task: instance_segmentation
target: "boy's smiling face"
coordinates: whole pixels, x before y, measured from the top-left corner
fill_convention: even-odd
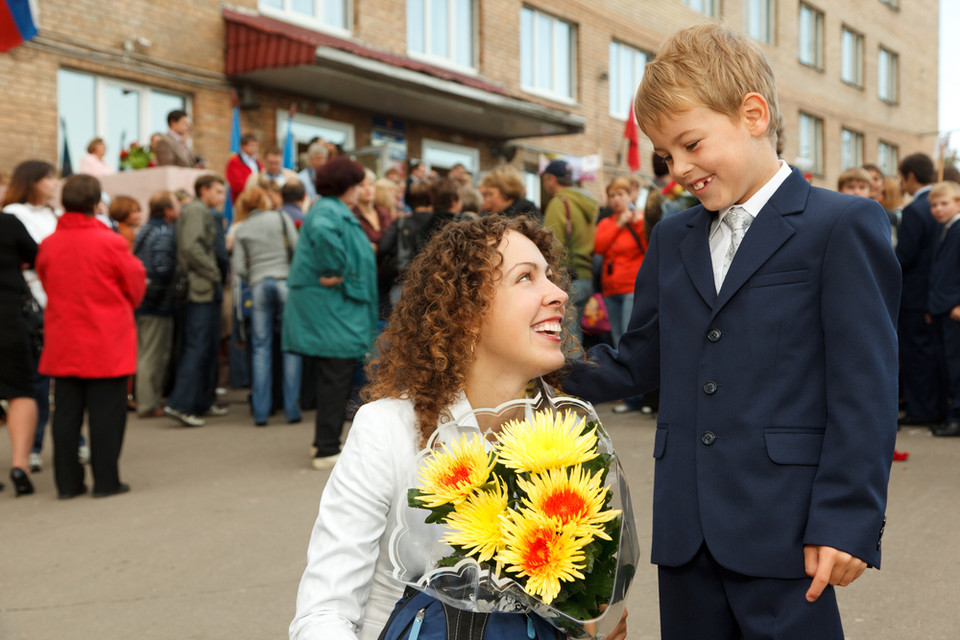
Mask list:
[[[940,223],[946,223],[960,212],[960,199],[947,195],[940,195],[929,200],[932,216]]]
[[[666,161],[673,179],[698,198],[706,209],[714,211],[745,202],[773,177],[779,167],[773,141],[766,133],[769,116],[765,101],[757,94],[747,94],[736,119],[702,105],[695,106],[685,111],[662,116],[657,126],[645,132],[653,143],[655,152]]]

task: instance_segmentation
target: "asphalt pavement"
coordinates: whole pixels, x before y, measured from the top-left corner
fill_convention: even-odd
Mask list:
[[[167,418],[129,419],[121,462],[121,478],[133,488],[129,494],[97,499],[85,496],[65,501],[56,500],[49,440],[43,453],[48,468],[34,475],[37,495],[15,499],[3,468],[5,488],[0,494],[0,638],[5,640],[270,639],[286,637],[320,493],[329,474],[310,467],[313,412],[305,412],[303,422],[292,426],[275,416],[266,428],[255,428],[243,399],[247,392],[233,391],[230,416],[209,419],[203,428],[185,429]],[[938,439],[922,428],[905,428],[898,436],[898,450],[910,452],[908,461],[893,463],[882,571],[869,570],[854,584],[838,591],[847,639],[854,640],[900,639],[957,640],[960,627],[960,438]],[[622,459],[629,479],[644,560],[649,558],[654,418],[636,413],[613,415],[610,404],[597,407]],[[659,639],[655,566],[642,564],[629,596],[629,638],[638,640]],[[0,460],[10,460],[9,438],[0,432]]]

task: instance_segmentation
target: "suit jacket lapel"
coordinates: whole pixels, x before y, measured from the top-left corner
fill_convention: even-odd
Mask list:
[[[708,238],[712,217],[711,212],[704,209],[698,217],[688,224],[690,229],[680,246],[680,252],[681,260],[689,277],[700,295],[708,306],[713,307],[716,301],[717,295]]]
[[[714,310],[715,315],[749,279],[794,233],[794,228],[784,220],[784,216],[802,212],[811,186],[796,168],[773,195],[754,220],[743,239],[718,294]]]

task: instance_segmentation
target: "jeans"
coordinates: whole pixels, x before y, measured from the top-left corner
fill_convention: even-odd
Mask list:
[[[274,328],[282,325],[283,313],[288,294],[286,281],[267,277],[252,286],[252,404],[254,421],[258,423],[266,422],[270,414],[272,403],[272,356]],[[302,369],[301,356],[286,352],[282,354],[283,366],[283,384],[284,412],[287,420],[298,420],[301,416],[298,404]]]
[[[634,294],[619,294],[611,296],[604,296],[604,300],[609,316],[611,328],[611,336],[615,349],[621,337],[626,331],[632,311]]]
[[[567,304],[574,309],[575,313],[568,317],[568,321],[566,325],[567,330],[577,338],[578,343],[583,341],[583,337],[581,323],[585,307],[590,298],[593,294],[593,287],[591,278],[573,280],[571,284],[572,291]]]
[[[220,331],[220,304],[216,302],[192,303],[186,305],[183,316],[184,330],[184,343],[177,369],[174,387],[167,400],[167,406],[182,413],[198,415],[208,410],[215,400],[215,385],[211,375],[213,364],[218,356]]]

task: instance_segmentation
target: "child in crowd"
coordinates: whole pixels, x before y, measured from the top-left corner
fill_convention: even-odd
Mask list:
[[[941,370],[945,375],[947,387],[947,397],[952,398],[947,411],[946,423],[933,426],[931,430],[935,436],[960,437],[960,225],[956,224],[960,216],[960,185],[950,180],[934,185],[928,195],[932,215],[943,227],[931,266],[928,305],[938,342]]]
[[[871,175],[867,170],[859,167],[855,167],[846,170],[841,173],[838,179],[838,184],[837,191],[841,193],[854,195],[871,198]]]
[[[677,182],[702,203],[661,221],[654,230],[636,282],[632,317],[616,351],[604,344],[590,350],[587,362],[575,362],[563,389],[597,403],[661,387],[655,455],[652,561],[658,565],[662,638],[675,639],[844,638],[834,588],[852,583],[868,567],[878,567],[888,479],[896,435],[897,403],[896,317],[901,275],[890,244],[887,216],[876,202],[812,187],[800,173],[778,158],[776,149],[781,120],[774,76],[758,44],[717,24],[703,24],[673,34],[646,68],[635,100],[636,119]]]

